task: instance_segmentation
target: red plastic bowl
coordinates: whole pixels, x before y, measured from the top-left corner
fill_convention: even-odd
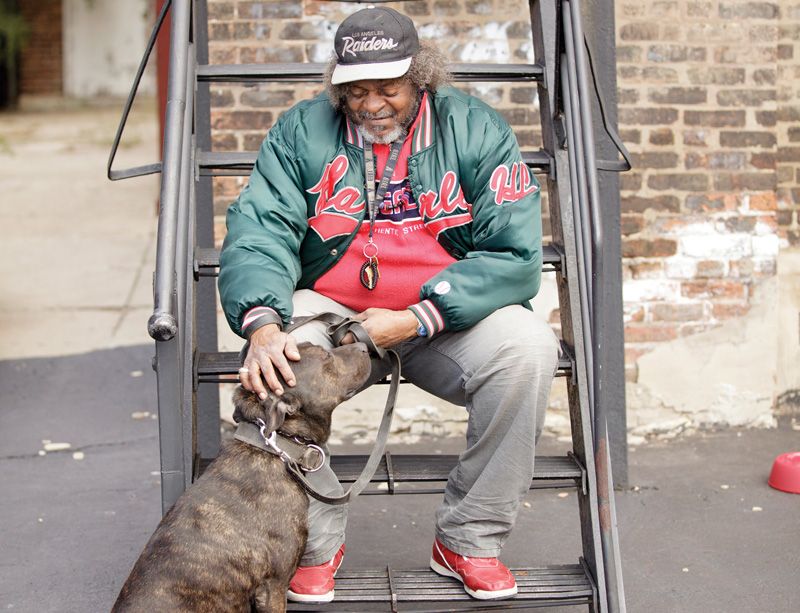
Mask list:
[[[800,494],[800,452],[791,452],[780,455],[775,459],[768,482],[771,487],[786,492]]]

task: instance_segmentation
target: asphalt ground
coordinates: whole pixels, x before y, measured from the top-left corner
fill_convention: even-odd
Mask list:
[[[153,347],[145,345],[90,352],[71,356],[0,361],[0,384],[3,394],[0,416],[0,519],[0,611],[76,613],[108,611],[136,558],[160,519],[159,463],[154,374],[150,368]],[[722,431],[638,448],[630,454],[630,487],[616,495],[628,611],[660,612],[741,612],[792,613],[800,610],[800,496],[775,491],[765,484],[773,458],[780,453],[798,448],[798,432],[777,430]],[[425,567],[429,554],[438,495],[361,496],[351,507],[345,568],[356,569],[390,565],[397,568]],[[574,491],[531,491],[502,557],[510,565],[528,566],[575,562],[580,554],[577,505]],[[463,442],[447,437],[392,447],[394,452],[457,452]],[[545,438],[539,447],[544,454],[562,450],[562,443]],[[340,451],[367,453],[367,447],[343,444]],[[42,453],[47,444],[68,443],[69,448]],[[586,610],[577,606],[559,611]]]

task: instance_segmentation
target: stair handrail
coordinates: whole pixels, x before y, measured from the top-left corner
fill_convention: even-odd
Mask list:
[[[188,71],[189,38],[191,23],[191,0],[174,0],[171,4],[172,15],[168,83],[162,165],[155,277],[154,282],[154,310],[148,321],[148,334],[157,341],[170,341],[178,331],[178,321],[176,315],[176,273],[175,269],[177,241],[178,203],[180,189],[182,146],[186,100],[186,82]]]
[[[112,168],[121,140],[124,129],[139,87],[162,26],[166,18],[167,13],[171,4],[171,0],[165,0],[157,17],[129,93],[122,114],[111,149],[107,163],[107,176],[109,180],[114,181],[157,173],[161,172],[162,165],[160,162],[119,170],[113,170]]]

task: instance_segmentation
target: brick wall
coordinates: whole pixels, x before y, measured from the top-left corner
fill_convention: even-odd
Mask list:
[[[20,0],[19,5],[22,15],[30,26],[30,37],[21,57],[20,93],[34,95],[60,95],[63,89],[62,56],[62,0]]]
[[[800,75],[800,3],[787,0],[779,2],[660,0],[617,0],[616,9],[620,130],[634,157],[635,170],[622,176],[622,215],[626,358],[633,379],[637,358],[663,342],[705,330],[748,312],[758,282],[775,275],[779,247],[800,245],[797,208],[800,197],[800,90],[794,85]],[[324,2],[209,0],[212,63],[327,61],[336,24],[359,6]],[[414,18],[422,38],[434,39],[454,62],[523,62],[533,60],[527,4],[524,0],[431,0],[393,5]],[[219,150],[255,150],[275,117],[299,99],[317,92],[313,86],[295,87],[277,86],[213,87],[214,147]],[[524,148],[540,147],[535,88],[476,85],[471,90],[505,114]],[[242,179],[216,179],[215,190],[221,240],[223,211],[242,187]]]
[[[785,1],[780,3],[780,21],[778,27],[777,94],[777,142],[778,222],[781,236],[786,238],[789,244],[795,246],[800,245],[800,172],[800,88],[796,87],[800,79],[800,2]]]
[[[800,138],[788,123],[797,117],[796,94],[786,77],[797,68],[792,59],[797,30],[798,8],[789,2],[657,0],[623,0],[617,4],[617,30],[620,127],[634,155],[636,169],[622,178],[622,203],[627,355],[629,363],[658,343],[703,330],[749,311],[753,290],[761,279],[775,275],[779,246],[798,243],[796,159],[800,163],[800,148],[792,149],[790,138]]]

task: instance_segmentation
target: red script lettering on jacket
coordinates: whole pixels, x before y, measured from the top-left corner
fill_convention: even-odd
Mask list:
[[[359,190],[353,187],[344,187],[334,194],[337,183],[345,176],[348,169],[349,163],[346,155],[339,155],[333,161],[326,165],[320,181],[306,192],[318,195],[315,205],[315,215],[309,219],[309,225],[320,237],[324,242],[336,236],[352,234],[360,222],[354,217],[364,210],[364,203]]]
[[[532,193],[536,192],[538,187],[532,184],[531,177],[523,161],[511,164],[511,169],[505,164],[498,166],[493,172],[490,179],[490,189],[495,193],[495,204],[500,205],[504,202],[515,202]]]
[[[450,228],[467,224],[472,221],[471,211],[472,205],[465,200],[463,191],[454,172],[448,170],[441,180],[439,192],[431,190],[420,194],[418,203],[420,214],[428,230],[436,237],[444,230]],[[458,208],[467,212],[453,214]],[[440,219],[434,219],[441,215]]]

